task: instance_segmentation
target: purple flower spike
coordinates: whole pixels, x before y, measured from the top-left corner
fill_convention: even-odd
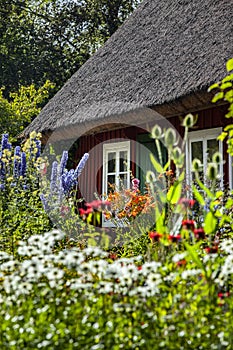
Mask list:
[[[24,152],[21,153],[21,157],[20,172],[20,176],[23,176],[24,177],[26,173],[26,153]]]
[[[14,158],[13,163],[13,174],[14,178],[18,178],[20,170],[20,161],[19,163],[18,159]]]
[[[45,211],[48,211],[49,210],[49,206],[47,200],[44,195],[45,194],[40,194],[40,198],[41,200]]]
[[[58,162],[56,161],[54,161],[52,165],[51,181],[50,186],[51,194],[53,194],[57,189],[57,178]]]
[[[6,149],[8,149],[8,134],[4,134],[2,135],[1,148],[1,152],[2,152]]]
[[[68,151],[63,151],[63,152],[60,164],[60,176],[63,175],[65,169],[67,164],[68,156]]]
[[[37,150],[36,157],[37,160],[40,156],[41,154],[41,141],[39,140],[37,140],[35,141]]]
[[[85,153],[81,159],[75,170],[74,177],[76,179],[80,176],[83,169],[89,157],[89,154],[87,153]]]
[[[20,146],[16,146],[15,149],[14,155],[16,156],[20,156],[21,147]]]

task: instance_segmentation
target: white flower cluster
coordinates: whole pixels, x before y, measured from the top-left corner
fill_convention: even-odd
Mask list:
[[[70,290],[76,296],[81,293],[88,298],[92,298],[94,294],[116,294],[134,296],[146,298],[152,297],[161,293],[161,286],[165,283],[171,283],[180,278],[184,280],[200,279],[202,272],[199,268],[189,268],[174,271],[164,266],[159,262],[154,261],[141,263],[141,257],[129,258],[120,258],[114,261],[108,259],[108,254],[97,247],[91,247],[81,250],[76,248],[68,249],[64,249],[54,253],[54,246],[55,242],[64,238],[64,234],[58,230],[54,230],[43,235],[35,235],[30,237],[27,242],[19,242],[18,253],[20,257],[20,261],[15,260],[12,256],[0,251],[0,279],[1,277],[0,287],[2,292],[1,299],[5,293],[12,298],[16,299],[21,295],[26,295],[31,293],[35,287],[49,290],[53,289],[57,290]],[[219,283],[223,285],[225,281],[233,272],[233,243],[230,241],[226,241],[221,244],[221,249],[227,253],[215,282]],[[182,252],[171,257],[171,261],[175,264],[181,260],[187,257],[188,252]]]
[[[97,247],[91,247],[81,250],[74,248],[68,250],[64,249],[54,254],[53,247],[56,241],[63,238],[64,234],[58,230],[54,230],[43,235],[37,235],[31,236],[27,242],[19,242],[18,251],[22,261],[15,261],[12,256],[0,251],[1,266],[2,288],[7,294],[16,299],[21,295],[27,295],[33,290],[34,286],[48,288],[68,288],[78,293],[88,292],[89,296],[93,295],[92,291],[96,291],[101,294],[112,293],[124,295],[140,295],[146,297],[150,297],[159,293],[159,289],[160,285],[163,281],[163,276],[164,270],[159,262],[147,262],[139,266],[141,257],[131,258],[121,258],[115,261],[111,261],[107,260],[108,254]],[[68,277],[68,271],[72,271],[72,277]]]

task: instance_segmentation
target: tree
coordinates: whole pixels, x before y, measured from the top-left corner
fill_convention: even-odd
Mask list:
[[[1,118],[0,131],[0,135],[6,132],[11,134],[14,139],[31,121],[40,111],[42,106],[47,100],[49,96],[49,92],[55,87],[50,81],[46,81],[44,85],[37,89],[34,84],[27,87],[21,86],[18,92],[10,93],[10,101],[3,97],[3,89],[0,90],[0,114]]]
[[[47,78],[56,84],[56,89],[60,88],[64,83],[95,51],[101,45],[108,39],[131,12],[140,0],[24,0],[0,0],[0,61],[1,69],[0,86],[5,86],[5,94],[18,89],[20,85],[26,86],[34,83],[37,87],[42,85]]]

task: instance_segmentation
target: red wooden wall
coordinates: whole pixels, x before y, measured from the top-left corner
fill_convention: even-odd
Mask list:
[[[94,192],[95,193],[101,194],[102,186],[102,174],[103,142],[115,142],[118,140],[131,140],[136,141],[138,134],[145,133],[145,129],[140,129],[137,127],[130,126],[130,127],[108,131],[101,132],[94,134],[81,137],[78,141],[78,148],[75,155],[75,160],[78,161],[85,152],[89,152],[90,156],[85,168],[79,180],[80,194],[86,201],[90,201],[95,198]],[[199,130],[219,127],[223,127],[229,123],[225,116],[227,110],[226,106],[220,106],[192,113],[194,114],[198,114],[198,120],[196,126],[191,130]],[[181,125],[182,117],[172,117],[167,120],[175,127],[182,137],[184,128]],[[136,153],[135,143],[131,147],[131,167],[133,175],[135,175],[135,165]],[[224,143],[224,158],[225,162],[224,166],[225,182],[228,182],[228,156],[226,150],[226,146]],[[153,122],[150,126],[153,127]]]

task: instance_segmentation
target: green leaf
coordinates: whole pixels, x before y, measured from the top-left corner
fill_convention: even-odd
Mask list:
[[[196,248],[195,247],[190,245],[186,242],[184,242],[185,247],[187,250],[191,258],[201,270],[205,271],[204,265],[203,265],[196,252]]]
[[[162,233],[162,234],[166,232],[166,229],[164,225],[165,210],[163,209],[161,213],[160,212],[157,206],[156,205],[155,212],[156,229],[157,232]]]
[[[226,64],[226,68],[228,72],[232,71],[233,69],[233,58],[232,58],[228,60]]]
[[[167,198],[168,202],[170,202],[172,204],[176,204],[180,198],[182,189],[182,183],[178,182],[177,182],[172,186],[171,186],[167,194]]]
[[[221,84],[220,89],[223,90],[228,89],[226,88],[231,88],[232,87],[232,83],[231,82],[228,82]]]
[[[154,154],[150,154],[150,159],[154,168],[157,172],[161,174],[162,173],[164,173],[164,170],[160,163],[157,161],[153,155]]]
[[[218,140],[222,141],[226,138],[227,134],[226,132],[222,132],[217,138]]]
[[[215,233],[215,232],[217,225],[217,220],[213,213],[210,211],[209,211],[206,216],[204,222],[204,229],[207,234]]]
[[[219,83],[215,83],[213,84],[208,88],[208,92],[209,92],[216,88],[219,88]]]
[[[233,80],[233,74],[231,74],[227,76],[222,80],[222,84],[223,83]]]
[[[198,179],[196,179],[197,182],[201,189],[207,194],[208,198],[213,199],[214,199],[214,195],[202,182]]]
[[[224,100],[230,102],[228,103],[232,103],[233,101],[233,90],[230,90],[226,92],[224,98]]]
[[[179,182],[183,182],[185,178],[185,172],[183,171],[180,175],[178,179]]]
[[[213,103],[215,103],[219,100],[224,98],[224,92],[220,91],[222,92],[218,92],[217,95],[216,93],[212,100]]]
[[[204,206],[205,204],[205,200],[204,198],[200,193],[197,188],[193,185],[192,188],[194,195],[195,199],[197,200],[200,205]]]

